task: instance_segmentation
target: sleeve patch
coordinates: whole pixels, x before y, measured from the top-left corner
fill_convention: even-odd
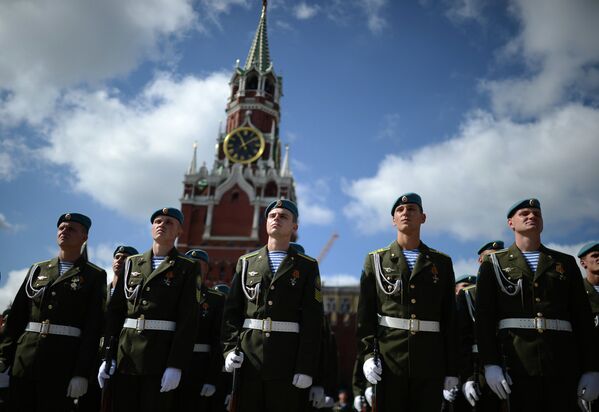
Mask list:
[[[315,296],[314,296],[316,301],[320,303],[322,303],[322,293],[320,289],[315,289]]]

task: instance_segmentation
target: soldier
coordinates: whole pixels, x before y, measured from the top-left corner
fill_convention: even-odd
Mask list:
[[[199,318],[194,342],[192,360],[183,370],[181,383],[177,391],[177,407],[173,410],[204,412],[210,411],[212,402],[220,372],[223,366],[222,348],[220,340],[223,309],[225,296],[217,291],[206,287],[202,281],[202,276],[208,273],[209,255],[202,249],[190,249],[185,255],[190,258],[198,261],[201,267],[201,271],[196,278],[196,297],[198,304]]]
[[[476,283],[476,276],[474,276],[467,274],[463,274],[457,277],[456,276],[455,285],[455,292],[456,296],[458,296],[460,291],[463,289]]]
[[[183,214],[176,208],[163,208],[153,213],[150,220],[152,224],[152,248],[145,253],[131,256],[127,259],[123,276],[118,279],[115,290],[108,306],[105,342],[112,342],[111,337],[118,337],[118,350],[116,364],[111,365],[107,374],[105,361],[100,368],[97,378],[102,388],[106,379],[114,379],[114,411],[171,411],[172,392],[179,384],[182,369],[187,365],[191,357],[197,321],[196,278],[199,269],[197,263],[179,253],[175,247],[175,240],[182,233]]]
[[[223,364],[217,378],[216,393],[213,395],[211,412],[228,412],[227,406],[229,405],[229,400],[232,384],[232,374],[226,371]],[[223,283],[214,285],[212,289],[222,294],[225,298],[229,295],[230,287],[226,284],[221,284]],[[220,355],[222,358],[222,353]]]
[[[113,253],[113,259],[112,263],[113,275],[112,281],[108,284],[107,291],[107,295],[106,302],[108,303],[114,292],[117,283],[119,278],[123,273],[126,259],[130,256],[140,254],[133,246],[119,245],[121,246],[117,246]]]
[[[476,277],[474,277],[472,284],[462,289],[457,296],[457,303],[458,323],[460,338],[460,379],[463,383],[462,390],[464,398],[459,397],[455,404],[455,412],[471,410],[465,400],[474,408],[478,403],[478,410],[487,411],[498,411],[499,405],[498,399],[484,383],[482,367],[478,354],[478,347],[475,340],[474,331],[476,291]],[[504,248],[504,241],[495,240],[485,243],[478,251],[478,262],[482,262],[484,256]]]
[[[507,249],[486,256],[478,272],[475,330],[481,362],[484,366],[486,382],[499,398],[507,400],[512,411],[574,411],[577,404],[577,394],[587,401],[595,399],[599,393],[599,364],[597,354],[597,341],[593,328],[590,307],[585,295],[580,272],[573,257],[545,247],[541,242],[543,223],[540,202],[536,199],[527,199],[512,205],[507,214],[507,222],[515,237],[515,243]]]
[[[89,262],[82,255],[82,248],[87,240],[91,221],[88,217],[78,213],[67,213],[60,216],[57,223],[57,241],[59,248],[58,257],[34,264],[29,270],[14,300],[6,326],[5,336],[0,348],[0,373],[11,367],[11,408],[15,411],[66,411],[73,403],[72,398],[78,398],[87,392],[88,378],[94,368],[101,331],[103,308],[102,304],[106,281],[105,271]]]
[[[228,372],[241,367],[240,391],[236,395],[240,411],[304,411],[307,394],[304,389],[311,387],[318,365],[323,309],[318,264],[315,260],[289,247],[289,242],[297,229],[298,210],[296,204],[288,200],[279,200],[270,204],[265,211],[268,244],[259,250],[243,256],[238,261],[230,292],[225,304],[223,330],[225,365]],[[241,347],[236,349],[239,339]]]
[[[369,382],[377,385],[377,410],[392,411],[402,409],[420,411],[439,411],[442,403],[442,389],[457,391],[457,346],[458,342],[454,285],[455,281],[451,258],[425,245],[420,239],[421,226],[426,220],[420,196],[413,192],[398,197],[391,210],[392,222],[397,230],[397,238],[387,247],[369,253],[366,257],[360,283],[360,294],[358,308],[358,356],[364,357],[363,372]],[[380,348],[380,359],[376,359],[377,344]]]

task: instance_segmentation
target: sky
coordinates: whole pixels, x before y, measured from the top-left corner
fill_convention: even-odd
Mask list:
[[[477,248],[491,239],[514,240],[506,224],[505,212],[514,201],[530,197],[540,198],[545,221],[544,244],[574,255],[587,242],[599,239],[599,196],[597,151],[599,128],[599,2],[592,0],[439,0],[323,0],[315,1],[275,0],[268,4],[268,37],[275,72],[284,78],[280,138],[289,145],[300,210],[299,241],[310,255],[318,256],[333,233],[340,235],[319,266],[325,285],[357,284],[366,253],[389,244],[395,237],[389,209],[398,196],[407,192],[419,192],[428,219],[422,228],[423,242],[452,256],[456,274],[475,273]],[[130,244],[142,251],[151,247],[149,216],[157,208],[180,205],[183,178],[197,141],[199,161],[212,165],[215,140],[223,120],[229,80],[237,59],[244,63],[260,16],[260,0],[55,0],[1,1],[0,7],[0,308],[11,302],[30,264],[56,256],[56,220],[62,212],[83,212],[93,219],[89,242],[90,260],[109,270],[113,250],[117,244]]]

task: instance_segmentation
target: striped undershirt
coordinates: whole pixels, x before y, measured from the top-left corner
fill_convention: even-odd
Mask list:
[[[536,272],[538,264],[540,253],[539,251],[534,251],[532,252],[522,252],[523,255],[529,266],[533,272]]]
[[[419,255],[419,251],[418,249],[414,249],[408,250],[409,249],[405,249],[402,251],[403,253],[411,273],[411,270],[412,272],[414,267],[417,259]]]
[[[156,268],[167,258],[164,256],[153,256],[152,259],[152,270],[156,270]]]
[[[71,262],[61,261],[59,263],[59,271],[61,276],[73,267],[75,265]]]
[[[594,286],[595,290],[599,293],[599,285],[595,285],[597,286]]]
[[[271,270],[272,274],[276,273],[281,263],[285,258],[287,256],[287,252],[285,251],[269,251],[268,253],[269,263]]]

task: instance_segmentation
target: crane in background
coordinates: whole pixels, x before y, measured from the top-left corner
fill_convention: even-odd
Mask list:
[[[339,236],[336,232],[333,232],[333,233],[321,251],[317,259],[318,263],[320,264],[326,256],[334,243]]]

